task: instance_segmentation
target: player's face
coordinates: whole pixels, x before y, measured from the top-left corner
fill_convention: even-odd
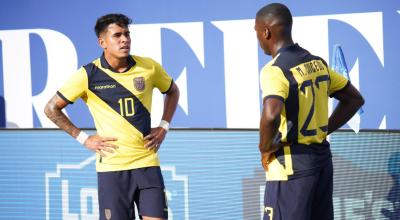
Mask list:
[[[260,46],[263,50],[265,54],[270,55],[271,55],[270,51],[268,47],[267,38],[267,32],[266,34],[267,29],[266,29],[264,21],[258,18],[255,19],[255,24],[254,28],[256,32],[258,41]]]
[[[129,56],[131,42],[129,29],[126,27],[121,27],[116,24],[110,24],[105,32],[101,34],[99,38],[99,42],[100,46],[104,49],[104,53],[106,53],[110,56],[112,56],[116,58],[125,58]]]

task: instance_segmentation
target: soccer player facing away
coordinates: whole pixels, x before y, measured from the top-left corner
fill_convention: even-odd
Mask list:
[[[306,50],[293,42],[291,35],[292,23],[292,14],[284,4],[272,3],[262,8],[257,12],[255,22],[255,29],[260,46],[267,55],[271,55],[273,59],[261,69],[260,79],[263,101],[263,108],[260,123],[260,140],[259,147],[262,157],[262,164],[266,172],[266,183],[264,199],[264,220],[333,220],[333,204],[332,200],[333,182],[333,170],[330,147],[325,137],[346,123],[364,103],[363,98],[357,90],[346,78],[329,68],[326,62],[321,58],[311,54]],[[329,96],[336,98],[339,102],[332,115],[328,119],[328,102]]]
[[[134,203],[138,208],[140,217],[149,220],[168,219],[168,212],[163,179],[157,154],[169,128],[169,124],[176,109],[179,97],[179,91],[172,79],[158,63],[151,59],[130,54],[131,37],[128,27],[132,20],[126,16],[121,14],[107,14],[98,19],[95,26],[95,31],[98,38],[98,42],[103,51],[102,56],[82,67],[63,85],[45,107],[45,113],[56,125],[78,140],[83,145],[96,153],[96,168],[98,180],[99,210],[101,220],[111,219],[126,220],[135,218]],[[95,123],[97,134],[88,136],[71,122],[62,111],[67,105],[74,102],[80,97],[87,105],[93,117]],[[150,127],[151,120],[150,116],[153,88],[158,88],[165,96],[162,119],[159,127],[155,128]]]

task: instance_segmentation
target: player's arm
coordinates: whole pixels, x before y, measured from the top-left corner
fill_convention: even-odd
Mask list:
[[[44,111],[47,117],[60,128],[76,139],[81,134],[81,130],[74,125],[70,120],[62,111],[69,103],[58,95],[56,93],[49,101],[46,105]],[[112,148],[116,148],[118,147],[108,142],[111,141],[115,141],[118,139],[114,138],[101,137],[97,135],[90,135],[80,142],[89,149],[93,151],[98,153],[103,156],[107,156],[102,152],[104,151],[112,153],[113,152]]]
[[[160,146],[164,139],[169,128],[169,123],[170,123],[175,112],[176,108],[178,104],[180,94],[179,89],[173,81],[171,87],[168,91],[164,100],[164,108],[162,118],[162,120],[159,127],[155,128],[152,129],[150,134],[145,137],[145,140],[148,141],[145,145],[146,148],[155,150],[157,152]]]
[[[353,116],[360,108],[364,104],[364,100],[362,96],[356,88],[349,82],[344,88],[331,95],[339,101],[339,102],[329,119],[328,126],[328,134],[329,134],[336,130],[345,124],[349,120],[353,117]]]
[[[260,86],[262,91],[263,103],[262,114],[261,114],[259,135],[260,137],[259,145],[259,149],[261,153],[262,159],[262,165],[266,171],[267,169],[271,154],[280,149],[284,145],[279,141],[275,141],[276,134],[278,133],[278,129],[280,124],[280,115],[284,105],[284,100],[287,98],[289,89],[289,83],[286,79],[283,72],[279,67],[266,65],[261,71],[260,78]]]
[[[263,109],[260,121],[260,130],[259,128],[260,136],[259,149],[261,153],[261,161],[262,165],[267,172],[268,168],[268,165],[270,162],[272,154],[282,148],[284,146],[289,144],[281,141],[278,135],[279,128],[280,124],[280,116],[283,106],[283,98],[279,97],[269,97],[263,99]],[[287,126],[288,132],[292,126],[289,120]]]
[[[260,127],[259,131],[260,135],[259,149],[262,155],[262,164],[266,170],[267,169],[267,165],[271,154],[280,149],[283,146],[279,143],[273,143],[273,139],[277,133],[280,123],[280,114],[282,110],[283,106],[283,100],[276,98],[270,98],[266,97],[263,101],[263,108],[261,117],[260,122]]]
[[[168,122],[171,122],[173,116],[177,107],[179,99],[180,93],[178,88],[176,84],[173,82],[171,86],[171,88],[166,95],[164,103],[164,110],[162,118],[162,120],[164,120]]]
[[[62,111],[69,103],[60,97],[56,94],[49,101],[46,105],[44,111],[47,117],[61,129],[68,133],[70,135],[76,139],[80,132],[80,129],[75,126]]]

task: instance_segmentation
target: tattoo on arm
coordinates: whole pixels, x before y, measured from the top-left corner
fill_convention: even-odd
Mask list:
[[[57,95],[55,95],[47,104],[45,108],[45,113],[50,120],[54,123],[61,129],[62,129],[73,137],[75,138],[79,135],[80,129],[76,127],[62,111],[62,110],[68,103],[66,102]]]

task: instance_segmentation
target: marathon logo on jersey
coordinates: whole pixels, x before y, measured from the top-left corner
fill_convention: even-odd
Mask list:
[[[188,176],[177,174],[175,166],[162,166],[161,168],[164,181],[166,187],[165,191],[167,199],[169,220],[189,220],[189,207],[188,180]]]
[[[143,91],[145,88],[145,81],[144,77],[135,77],[134,80],[134,85],[135,89],[139,91]]]
[[[116,88],[116,85],[114,84],[107,84],[105,85],[95,85],[93,86],[94,90],[97,90],[110,89]]]
[[[98,197],[97,186],[97,180],[95,168],[95,155],[77,164],[57,164],[54,170],[45,173],[45,189],[46,199],[45,203],[46,211],[46,220],[60,220],[67,219],[71,220],[90,219],[99,219]]]

